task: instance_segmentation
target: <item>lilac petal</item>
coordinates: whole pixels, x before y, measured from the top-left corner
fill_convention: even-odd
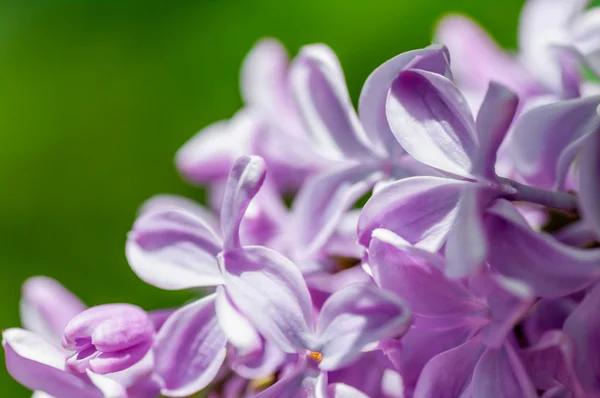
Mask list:
[[[240,246],[239,230],[241,222],[248,207],[251,201],[257,193],[262,185],[266,176],[266,166],[264,160],[257,156],[244,156],[237,159],[234,164],[229,175],[223,198],[221,209],[221,226],[224,238],[224,249],[232,249]]]
[[[527,317],[523,322],[522,327],[526,338],[529,344],[536,344],[544,334],[549,331],[555,329],[562,329],[564,322],[577,305],[577,302],[571,298],[567,297],[556,299],[542,299],[537,301],[530,311]]]
[[[241,242],[245,245],[259,245],[268,246],[273,248],[274,241],[281,237],[283,231],[287,226],[287,222],[289,218],[289,212],[282,199],[281,194],[270,182],[270,179],[267,179],[255,197],[250,203],[241,224],[240,229]]]
[[[54,398],[54,397],[44,392],[40,391],[35,391],[32,396],[31,398]]]
[[[450,326],[443,328],[431,329],[420,327],[416,318],[417,325],[409,329],[403,337],[401,341],[402,347],[398,350],[390,354],[392,362],[397,366],[402,378],[406,391],[414,391],[422,371],[425,366],[430,360],[438,355],[460,346],[466,342],[473,332],[466,325]]]
[[[186,179],[198,184],[209,184],[226,179],[230,169],[236,158],[249,152],[254,136],[264,128],[256,114],[244,108],[230,120],[217,122],[200,131],[193,137],[177,152],[175,160],[178,169]]]
[[[583,10],[588,0],[573,0],[569,1],[557,0],[528,0],[522,10],[519,25],[519,43],[522,61],[531,71],[535,71],[536,77],[555,91],[560,91],[561,83],[560,68],[554,60],[549,47],[556,42],[559,37],[565,36],[568,26],[576,15]]]
[[[180,210],[166,210],[148,214],[144,214],[139,217],[128,236],[126,252],[129,263],[136,274],[147,283],[166,290],[176,290],[202,286],[212,286],[220,284],[222,280],[216,262],[215,257],[221,249],[221,242],[208,225],[194,215]]]
[[[477,364],[474,370],[472,382],[472,393],[474,397],[502,398],[507,397],[534,398],[538,397],[535,389],[520,359],[510,344],[505,343],[503,347],[498,349],[489,349],[484,352]]]
[[[483,342],[490,347],[495,348],[501,347],[518,322],[523,318],[531,307],[535,299],[531,290],[528,286],[517,280],[506,278],[495,274],[475,278],[471,284],[471,289],[477,291],[478,295],[486,299],[488,308],[487,315],[490,322],[483,328]]]
[[[160,330],[170,315],[172,315],[175,309],[162,309],[160,310],[156,310],[148,312],[148,316],[153,326],[155,331]]]
[[[245,103],[264,110],[273,110],[272,108],[279,105],[280,106],[282,101],[289,100],[289,93],[286,92],[287,74],[289,63],[289,59],[285,49],[276,39],[266,38],[257,42],[247,56],[244,61],[241,74],[242,94]]]
[[[590,227],[594,232],[596,237],[600,239],[600,201],[598,200],[600,193],[600,129],[594,134],[593,134],[586,140],[585,145],[580,158],[579,167],[579,196],[581,209],[586,225]]]
[[[353,387],[343,383],[332,383],[327,388],[327,398],[369,398],[368,396],[359,390]]]
[[[515,123],[511,134],[510,151],[517,170],[526,182],[541,188],[550,189],[554,187],[562,187],[567,171],[586,137],[596,131],[600,125],[600,118],[596,112],[596,108],[600,102],[600,96],[595,96],[555,102],[535,107],[521,114]]]
[[[383,174],[376,165],[345,163],[328,170],[311,178],[305,183],[295,199],[292,210],[300,242],[298,246],[303,250],[297,255],[302,258],[310,258],[322,247],[335,231],[345,212],[350,209],[352,205],[372,188],[375,183],[383,178]]]
[[[308,367],[300,365],[288,375],[270,387],[254,396],[256,398],[280,398],[284,397],[288,398],[326,398],[326,391],[324,391],[324,384],[320,379],[321,375],[318,370]]]
[[[394,370],[394,365],[386,356],[383,350],[379,349],[374,351],[364,352],[350,365],[335,371],[327,372],[328,380],[331,384],[342,384],[350,386],[359,391],[371,397],[385,396],[387,398],[398,398],[402,396],[402,383],[400,374]],[[399,378],[401,383],[396,383]],[[381,343],[377,348],[381,348]]]
[[[246,318],[250,320],[259,332],[285,352],[294,353],[307,347],[307,340],[313,324],[313,309],[308,289],[300,271],[290,260],[274,251],[263,247],[255,246],[249,246],[243,248],[224,252],[219,258],[220,267],[223,271],[226,281],[225,289],[234,304]]]
[[[363,86],[360,95],[358,108],[361,119],[372,142],[381,145],[389,152],[393,153],[392,148],[398,145],[390,129],[385,112],[385,105],[392,83],[401,71],[410,68],[427,70],[450,77],[450,68],[447,49],[439,45],[433,45],[423,49],[405,52],[387,61],[374,70],[368,77]]]
[[[471,393],[471,381],[475,367],[484,350],[479,340],[475,338],[470,340],[463,344],[442,353],[432,358],[425,366],[417,383],[414,395],[415,397],[440,398],[450,398],[476,396]],[[487,397],[485,394],[480,396]]]
[[[519,103],[519,98],[514,92],[503,86],[492,81],[489,86],[482,104],[477,115],[476,122],[476,127],[480,146],[479,157],[475,169],[475,173],[487,179],[492,180],[496,178],[495,166],[496,162],[497,152],[505,137],[516,113]]]
[[[7,329],[2,334],[2,344],[5,351],[7,371],[21,384],[32,390],[39,390],[56,397],[69,397],[74,396],[84,398],[100,398],[104,395],[97,389],[80,378],[65,371],[65,354],[59,349],[31,332],[21,329]]]
[[[465,99],[458,89],[449,79],[437,74],[420,70],[410,70],[401,72],[393,84],[386,105],[386,114],[392,131],[403,148],[417,160],[429,166],[461,176],[470,176],[477,153],[477,139],[473,117]]]
[[[473,184],[470,186],[465,186],[461,191],[455,222],[448,235],[445,251],[446,263],[445,274],[452,278],[458,278],[471,275],[480,270],[486,260],[487,252],[487,242],[483,222],[484,210],[491,198],[491,192]]]
[[[227,337],[228,341],[241,352],[242,355],[261,349],[262,342],[259,334],[247,318],[242,315],[234,305],[223,287],[219,286],[217,290],[215,305],[220,328]]]
[[[598,315],[598,303],[600,299],[600,284],[596,284],[587,294],[584,299],[575,309],[566,320],[564,326],[564,330],[573,340],[576,351],[576,355],[575,368],[582,384],[586,390],[593,391],[597,391],[600,387],[600,363],[596,354],[600,348],[600,339],[598,339],[598,331],[600,327],[600,318]]]
[[[128,398],[128,394],[125,388],[115,381],[110,378],[93,372],[87,369],[87,374],[91,381],[102,393],[104,397],[117,398]]]
[[[136,306],[128,304],[107,304],[90,308],[82,312],[72,319],[66,326],[64,332],[63,344],[64,348],[74,350],[81,348],[80,340],[85,340],[94,345],[98,351],[109,352],[115,352],[151,340],[154,330],[153,326],[144,310]]]
[[[105,352],[89,360],[90,367],[93,372],[100,374],[115,373],[127,369],[141,361],[149,351],[152,346],[153,340],[148,340],[134,346],[118,351]]]
[[[229,362],[230,367],[238,374],[248,379],[257,379],[270,376],[277,372],[284,362],[286,358],[286,354],[275,346],[275,345],[267,341],[262,341],[260,350],[245,356],[234,356]]]
[[[313,134],[320,147],[331,148],[350,158],[372,158],[374,149],[369,141],[354,109],[348,92],[341,67],[337,58],[331,49],[324,45],[318,44],[304,47],[294,61],[290,74],[294,92],[301,113],[309,131]]]
[[[372,268],[375,280],[383,289],[392,291],[407,302],[412,311],[417,315],[427,317],[443,317],[471,313],[481,309],[472,298],[470,293],[461,283],[447,279],[439,266],[443,265],[443,259],[437,256],[416,248],[388,230],[378,229],[374,231],[369,248],[369,264]]]
[[[481,92],[486,89],[490,81],[498,81],[514,90],[525,91],[532,86],[534,78],[511,56],[500,48],[481,27],[468,18],[460,15],[450,15],[443,18],[437,26],[435,35],[438,41],[449,47],[452,60],[452,65],[455,81],[461,85],[467,86]]]
[[[311,350],[323,353],[320,369],[329,370],[339,369],[353,361],[368,344],[384,339],[402,336],[408,327],[411,319],[410,311],[403,301],[393,294],[386,292],[371,284],[351,284],[333,294],[325,303],[320,312],[317,324],[317,333],[316,346]]]
[[[503,200],[497,200],[494,206],[488,210],[485,222],[489,242],[488,259],[490,264],[502,274],[509,277],[521,280],[531,287],[536,295],[549,298],[567,295],[583,288],[600,278],[600,250],[587,250],[571,247],[560,242],[548,235],[531,229],[524,221],[517,222],[513,219],[518,215],[512,204]]]
[[[55,280],[48,277],[38,276],[27,279],[22,288],[22,297],[20,303],[20,311],[21,321],[24,328],[37,334],[56,344],[60,343],[66,325],[74,316],[83,311],[86,307],[76,296]]]
[[[176,311],[167,321],[157,335],[155,344],[156,370],[165,383],[162,390],[163,395],[182,397],[194,394],[208,385],[215,377],[225,359],[227,339],[219,327],[215,310],[215,295],[210,295],[189,304]]]
[[[572,340],[566,333],[558,330],[546,332],[535,345],[524,350],[521,355],[524,365],[531,377],[532,381],[537,389],[542,390],[549,390],[559,384],[568,392],[570,392],[572,397],[585,397],[574,370],[574,363],[575,351]]]
[[[195,201],[182,196],[166,194],[159,194],[161,195],[156,195],[147,200],[140,206],[139,215],[173,209],[178,209],[194,215],[201,219],[215,231],[219,230],[219,224],[217,216],[209,209]]]
[[[369,200],[363,208],[358,223],[358,234],[359,242],[364,246],[368,246],[373,230],[380,228],[389,229],[410,243],[434,252],[441,247],[454,221],[457,205],[462,187],[472,183],[452,179],[433,177],[411,177],[390,184],[377,191]]]

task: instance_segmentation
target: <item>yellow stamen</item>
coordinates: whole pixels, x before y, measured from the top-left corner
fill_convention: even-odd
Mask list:
[[[316,362],[321,362],[322,360],[322,354],[323,353],[319,352],[310,351],[309,355],[311,359],[318,361]]]

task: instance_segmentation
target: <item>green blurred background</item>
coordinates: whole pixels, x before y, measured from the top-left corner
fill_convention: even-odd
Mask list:
[[[57,278],[90,305],[112,302],[131,302],[148,309],[177,305],[191,296],[187,293],[164,292],[144,284],[130,271],[124,256],[124,241],[140,202],[157,193],[178,193],[201,200],[202,192],[182,182],[173,165],[173,153],[195,132],[211,122],[232,115],[241,104],[238,87],[239,66],[244,56],[256,40],[266,35],[280,39],[294,54],[303,43],[326,42],[339,54],[351,92],[355,100],[367,74],[385,60],[401,52],[430,44],[434,22],[448,11],[459,11],[477,18],[505,47],[515,47],[517,18],[523,0],[505,0],[493,3],[476,0],[323,0],[283,1],[268,0],[125,1],[53,1],[0,1],[0,263],[0,329],[19,325],[18,306],[21,283],[29,276],[41,274]],[[25,397],[31,394],[16,384],[5,371],[3,360],[0,371],[0,397]]]

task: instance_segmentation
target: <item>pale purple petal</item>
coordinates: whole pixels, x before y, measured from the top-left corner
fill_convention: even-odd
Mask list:
[[[319,147],[328,148],[339,151],[343,156],[353,158],[372,158],[374,148],[369,141],[351,102],[342,70],[337,58],[331,49],[321,44],[304,47],[294,61],[290,74],[294,93],[301,113],[308,130],[314,137]]]
[[[477,174],[489,180],[493,181],[496,177],[495,167],[498,150],[506,135],[516,113],[519,103],[519,98],[514,92],[503,86],[495,82],[491,82],[488,88],[484,99],[476,118],[476,127],[480,145],[479,156],[474,171]]]
[[[247,355],[242,356],[237,352],[230,354],[229,366],[238,374],[248,379],[257,379],[267,377],[277,372],[286,359],[287,355],[273,344],[263,340],[259,350]]]
[[[141,215],[137,220],[128,236],[126,251],[128,261],[134,272],[144,281],[157,287],[168,290],[176,290],[201,286],[214,286],[223,282],[217,266],[215,257],[221,249],[221,244],[220,240],[206,223],[192,214],[179,210],[167,210]]]
[[[232,302],[246,318],[250,320],[259,332],[285,352],[294,353],[307,347],[307,340],[313,324],[313,311],[309,292],[301,273],[297,266],[285,257],[274,251],[260,246],[250,246],[225,252],[219,257],[220,265],[226,280],[225,288]]]
[[[141,361],[146,355],[152,347],[152,340],[148,340],[134,346],[117,351],[109,352],[104,352],[97,356],[89,360],[89,369],[97,374],[103,374],[119,372],[128,369]]]
[[[256,114],[247,109],[243,109],[229,120],[217,122],[200,131],[186,143],[176,154],[175,162],[178,169],[186,179],[198,184],[210,184],[226,179],[230,169],[236,158],[249,152],[255,135],[264,128]]]
[[[471,176],[473,164],[476,159],[478,148],[474,119],[464,97],[452,81],[441,75],[420,70],[409,70],[401,72],[393,84],[386,105],[386,115],[392,131],[403,148],[417,160],[429,166],[461,176]]]
[[[345,163],[328,170],[311,178],[305,183],[295,199],[292,207],[293,217],[299,241],[298,246],[301,250],[297,254],[297,258],[312,258],[323,246],[335,231],[345,213],[365,194],[372,189],[375,183],[383,178],[383,174],[377,166],[352,163]]]
[[[586,225],[592,229],[598,239],[600,239],[600,129],[593,134],[586,140],[579,162],[579,196],[581,211]]]
[[[32,396],[31,398],[56,398],[44,392],[40,391],[35,391]]]
[[[219,286],[217,289],[216,302],[215,300],[216,312],[220,327],[230,343],[238,349],[242,355],[261,349],[262,344],[261,337],[249,321],[234,305],[223,287]]]
[[[534,344],[538,342],[542,336],[548,331],[556,329],[562,329],[565,321],[578,303],[572,298],[567,297],[556,299],[542,299],[537,301],[530,311],[527,317],[522,324],[522,328],[529,344]]]
[[[326,398],[326,393],[323,384],[319,379],[321,375],[318,370],[300,365],[297,369],[270,387],[254,396],[256,398],[280,398],[284,397],[288,398]]]
[[[358,222],[358,240],[364,246],[368,246],[373,230],[380,228],[389,229],[410,243],[434,252],[438,250],[443,244],[456,216],[457,205],[462,187],[471,182],[435,177],[411,177],[390,184],[377,191],[369,200],[363,208]]]
[[[159,194],[161,195],[156,195],[147,200],[139,207],[139,215],[155,212],[174,209],[178,209],[192,214],[203,220],[207,224],[215,231],[219,230],[219,225],[218,218],[213,211],[197,202],[182,196],[166,194]]]
[[[484,350],[484,347],[479,339],[472,339],[459,346],[444,352],[432,358],[425,366],[417,383],[414,395],[415,397],[442,398],[472,397],[471,381],[473,376],[473,372],[478,361]],[[481,397],[487,397],[485,394]]]
[[[93,372],[88,369],[87,375],[90,379],[93,385],[95,385],[102,393],[104,397],[117,398],[127,398],[128,394],[125,388],[115,381],[110,378]]]
[[[259,245],[271,247],[277,239],[283,235],[283,231],[287,228],[289,217],[289,211],[285,205],[280,192],[278,192],[268,177],[258,193],[250,203],[246,211],[240,226],[240,238],[243,245]]]
[[[470,275],[480,271],[486,260],[488,246],[483,225],[483,214],[485,208],[491,200],[491,193],[487,190],[475,185],[462,187],[455,218],[455,222],[448,235],[445,251],[446,263],[445,274],[452,278],[458,278]]]
[[[383,146],[387,152],[392,154],[399,152],[392,150],[398,145],[389,127],[385,113],[385,105],[392,83],[402,70],[410,68],[427,70],[450,77],[450,68],[447,50],[443,46],[433,45],[423,49],[405,52],[387,61],[374,70],[366,80],[362,88],[359,100],[358,110],[366,131],[372,142]]]
[[[597,130],[600,125],[600,117],[596,112],[596,108],[600,102],[600,96],[595,96],[562,101],[538,106],[522,114],[517,119],[511,132],[510,153],[519,174],[529,183],[538,187],[549,189],[563,186],[565,176],[573,160],[581,148],[583,141],[590,134]]]
[[[466,17],[459,15],[450,15],[443,18],[437,26],[435,36],[439,42],[448,46],[452,60],[452,68],[456,82],[463,86],[470,87],[482,93],[487,87],[489,82],[493,80],[501,83],[520,93],[526,93],[536,87],[533,77],[509,54],[503,51],[489,36],[484,30],[473,21]]]
[[[224,238],[224,249],[232,249],[240,246],[239,230],[241,222],[248,207],[251,201],[257,193],[262,185],[266,176],[266,166],[264,160],[257,156],[243,156],[236,160],[230,172],[225,190],[221,207],[221,227]]]
[[[472,313],[483,308],[472,300],[471,294],[461,283],[447,279],[442,270],[443,259],[436,255],[420,250],[409,244],[401,238],[389,231],[377,228],[374,232],[369,248],[369,264],[373,270],[374,278],[381,287],[393,292],[406,301],[413,312],[417,315],[427,317],[444,317]]]
[[[400,349],[390,353],[390,358],[398,368],[402,377],[406,391],[414,391],[424,366],[434,357],[457,347],[466,342],[473,332],[466,325],[450,326],[443,328],[431,329],[420,327],[419,323],[419,319],[415,319],[416,325],[408,330],[408,332],[402,337]]]
[[[98,351],[109,352],[115,352],[151,340],[154,329],[145,311],[138,307],[130,304],[106,304],[87,309],[76,316],[66,325],[64,332],[63,347],[70,350],[81,348],[81,341],[85,339],[87,344],[92,343]]]
[[[6,367],[11,376],[21,384],[32,390],[39,390],[56,397],[69,397],[74,396],[84,398],[100,398],[104,395],[96,388],[82,379],[65,371],[66,354],[59,349],[33,333],[22,329],[6,329],[2,335],[2,344],[5,351]]]
[[[503,275],[521,280],[531,287],[536,295],[543,297],[557,297],[566,295],[581,289],[592,283],[600,277],[600,249],[587,250],[571,247],[556,240],[549,235],[532,229],[523,221],[516,223],[514,219],[516,211],[513,205],[503,200],[498,200],[493,207],[489,209],[485,221],[486,229],[489,243],[488,258],[489,263]]]
[[[569,24],[576,15],[583,10],[588,0],[529,0],[525,4],[520,16],[519,31],[519,44],[522,62],[527,66],[529,70],[536,74],[536,78],[543,81],[549,88],[559,92],[562,87],[562,79],[560,67],[552,56],[551,45],[564,42]]]
[[[22,288],[22,295],[20,303],[20,310],[21,322],[24,328],[31,331],[55,344],[60,344],[65,326],[74,316],[83,311],[87,307],[76,296],[55,280],[48,277],[38,276],[27,279]]]
[[[368,396],[359,390],[353,387],[343,383],[332,383],[327,388],[327,398],[369,398]]]
[[[386,356],[383,350],[378,349],[373,351],[364,352],[350,365],[335,371],[331,371],[327,372],[328,380],[331,384],[341,383],[352,387],[360,391],[370,397],[377,397],[384,396],[387,398],[398,398],[402,397],[402,382],[400,374],[396,371],[393,364]]]
[[[532,382],[515,350],[509,343],[505,343],[502,348],[496,349],[487,349],[480,358],[473,372],[472,387],[472,393],[474,397],[504,398],[507,397],[534,398],[538,397]]]
[[[162,391],[164,395],[176,397],[185,397],[197,392],[207,386],[215,377],[225,359],[227,339],[221,330],[216,317],[215,306],[215,295],[210,295],[187,305],[181,308],[170,316],[156,337],[155,354],[158,374],[162,377],[164,384]]]
[[[168,318],[176,309],[162,309],[160,310],[156,310],[148,312],[148,316],[153,326],[156,331],[160,330]]]
[[[575,309],[566,320],[564,326],[564,330],[573,340],[576,352],[575,369],[584,388],[589,391],[599,391],[600,387],[600,362],[597,353],[600,349],[600,340],[598,337],[598,331],[600,327],[600,318],[598,310],[598,305],[600,298],[600,284],[596,284],[587,294],[584,299]]]
[[[488,323],[482,331],[483,342],[490,347],[495,348],[500,348],[517,324],[525,316],[532,305],[535,299],[531,290],[528,286],[517,280],[506,278],[496,274],[482,276],[474,279],[471,283],[471,290],[476,291],[480,297],[485,298],[488,309],[487,312]]]
[[[242,95],[245,103],[269,113],[282,108],[282,101],[290,100],[287,90],[287,74],[289,63],[289,59],[286,51],[282,44],[275,39],[265,38],[257,42],[245,58],[242,68],[241,75],[241,83]]]
[[[383,291],[374,285],[365,283],[349,285],[333,294],[324,304],[318,317],[316,347],[311,347],[313,351],[321,352],[323,357],[319,368],[326,370],[338,369],[348,364],[357,357],[368,344],[384,339],[402,336],[410,324],[411,312],[404,302],[392,293]]]
[[[574,369],[575,348],[571,339],[567,334],[559,330],[546,332],[535,345],[524,350],[521,354],[523,363],[531,378],[536,388],[540,390],[549,390],[559,384],[566,392],[570,392],[572,397],[585,397]]]

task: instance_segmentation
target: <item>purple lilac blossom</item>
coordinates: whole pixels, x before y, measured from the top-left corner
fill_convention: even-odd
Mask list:
[[[201,289],[200,297],[173,309],[147,312],[132,304],[107,304],[89,308],[52,278],[34,277],[25,282],[20,308],[23,327],[3,330],[2,339],[8,372],[38,398],[125,398],[186,397],[199,393],[211,398],[593,398],[600,397],[600,318],[597,310],[600,300],[600,94],[597,84],[580,71],[582,66],[600,74],[600,8],[589,8],[587,0],[527,0],[519,24],[519,52],[503,52],[483,30],[464,16],[446,16],[435,34],[441,43],[401,54],[380,65],[366,80],[354,110],[340,62],[330,48],[322,44],[306,45],[291,62],[281,44],[269,38],[258,43],[243,62],[241,82],[244,107],[233,118],[213,124],[194,136],[176,155],[176,165],[185,178],[211,190],[208,207],[174,195],[157,195],[143,204],[126,242],[126,256],[133,271],[144,281],[163,290]],[[371,196],[361,208],[354,205],[364,196]],[[283,195],[292,193],[291,206],[286,206]]]

